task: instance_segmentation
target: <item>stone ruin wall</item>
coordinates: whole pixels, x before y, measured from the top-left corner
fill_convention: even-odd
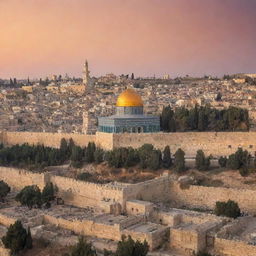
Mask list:
[[[202,207],[208,209],[214,209],[216,201],[222,201],[233,200],[237,202],[242,211],[248,212],[254,214],[256,213],[256,207],[255,209],[256,201],[256,190],[241,189],[218,187],[211,187],[199,186],[191,185],[186,188],[180,188],[180,184],[173,182],[170,187],[169,197],[171,202],[178,206],[184,206],[192,208],[197,208]]]
[[[132,146],[131,147],[137,148],[141,146],[145,143],[149,143],[162,150],[163,150],[166,145],[169,145],[172,153],[174,153],[178,148],[182,148],[185,152],[187,157],[194,157],[198,149],[202,149],[207,155],[220,156],[229,155],[237,150],[238,147],[243,147],[241,148],[248,150],[254,157],[254,153],[256,150],[256,132],[182,132],[184,133],[178,132],[174,133],[159,133],[123,134],[114,134],[113,139],[113,148]],[[99,137],[102,134],[98,134]]]

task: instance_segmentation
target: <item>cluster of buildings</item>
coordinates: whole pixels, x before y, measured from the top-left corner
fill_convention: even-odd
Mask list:
[[[216,108],[226,108],[230,106],[237,106],[245,108],[249,110],[253,130],[256,123],[256,86],[248,83],[245,77],[255,78],[253,74],[249,74],[245,75],[241,74],[228,79],[217,79],[208,77],[202,78],[190,78],[190,77],[171,79],[166,75],[163,79],[151,78],[140,78],[134,79],[134,75],[130,76],[126,75],[116,76],[113,74],[108,74],[99,78],[91,77],[87,60],[83,68],[83,75],[82,79],[71,79],[66,75],[62,80],[62,76],[55,76],[45,84],[43,81],[30,81],[29,84],[16,88],[11,88],[6,85],[0,87],[0,129],[12,131],[44,131],[48,132],[95,133],[97,129],[98,117],[107,117],[115,114],[117,97],[128,88],[132,89],[142,98],[144,114],[150,115],[159,116],[164,106],[170,105],[173,109],[183,106],[190,108],[196,104],[200,105],[204,105],[208,104]]]

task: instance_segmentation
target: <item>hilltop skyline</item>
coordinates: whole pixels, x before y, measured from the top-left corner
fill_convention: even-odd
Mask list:
[[[116,74],[133,73],[137,76],[161,76],[169,73],[172,77],[188,75],[194,76],[213,75],[221,76],[227,73],[255,73],[256,55],[255,45],[256,37],[254,26],[256,19],[256,2],[251,0],[242,1],[234,0],[204,0],[176,0],[170,1],[164,0],[159,4],[157,0],[126,1],[108,0],[85,1],[77,0],[72,2],[67,0],[41,1],[26,0],[21,3],[17,0],[0,1],[0,21],[2,33],[0,43],[0,78],[16,77],[20,78],[33,77],[42,77],[52,74],[67,73],[71,76],[81,76],[82,63],[88,58],[93,77],[112,72]]]

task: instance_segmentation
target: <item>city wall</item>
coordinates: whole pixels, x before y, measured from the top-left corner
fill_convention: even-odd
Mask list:
[[[0,139],[4,144],[9,145],[22,144],[27,143],[31,145],[33,145],[42,144],[46,146],[58,148],[60,145],[61,139],[64,138],[68,140],[72,138],[75,143],[76,144],[82,147],[86,146],[90,142],[96,142],[96,136],[94,135],[77,134],[73,133],[55,133],[33,132],[3,132],[1,133],[0,134]]]
[[[170,187],[170,191],[169,193],[171,202],[178,206],[186,206],[192,208],[196,208],[200,207],[208,209],[214,209],[216,201],[222,201],[233,200],[237,202],[242,211],[243,211],[255,214],[256,212],[256,190],[240,189],[231,188],[215,187],[210,187],[190,185],[188,188],[181,188],[179,183],[173,182]]]
[[[166,145],[169,145],[173,154],[178,148],[182,148],[185,152],[187,157],[194,157],[198,149],[202,149],[207,155],[211,154],[216,157],[225,155],[229,155],[237,150],[238,147],[248,150],[253,156],[256,149],[256,132],[199,132],[155,133],[149,133],[131,134],[133,133],[115,134],[98,132],[94,135],[66,133],[50,133],[28,132],[4,132],[0,132],[0,143],[3,143],[7,145],[11,145],[27,143],[32,144],[42,144],[53,147],[59,147],[61,139],[64,138],[68,141],[71,137],[76,144],[82,146],[82,147],[87,146],[88,142],[95,142],[97,146],[99,146],[106,150],[110,150],[114,148],[131,146],[132,147],[137,148],[146,143],[152,144],[157,148],[163,150]]]
[[[36,185],[42,190],[47,182],[51,182],[58,187],[58,195],[63,199],[66,204],[68,204],[80,207],[100,207],[101,203],[104,205],[104,203],[113,204],[120,203],[123,207],[123,193],[122,189],[113,185],[104,185],[91,183],[80,181],[75,180],[70,178],[52,175],[49,173],[35,173],[21,169],[10,168],[6,167],[0,167],[0,180],[4,180],[10,187],[20,190],[26,186],[32,185]]]
[[[157,148],[163,150],[166,145],[169,145],[172,153],[174,153],[178,148],[182,148],[185,152],[187,157],[191,157],[195,156],[198,149],[201,149],[208,155],[218,156],[229,155],[237,150],[238,147],[243,147],[241,148],[248,150],[254,157],[254,153],[256,150],[256,132],[182,132],[184,133],[179,132],[175,133],[157,133],[127,134],[114,134],[113,139],[113,147],[115,148],[129,146],[136,148],[140,147],[145,143],[153,144]]]

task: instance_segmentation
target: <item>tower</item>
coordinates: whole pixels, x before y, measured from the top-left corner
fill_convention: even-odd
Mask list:
[[[88,61],[86,60],[84,64],[83,71],[83,84],[88,85],[90,85],[90,74],[89,76],[90,72],[88,66]]]

